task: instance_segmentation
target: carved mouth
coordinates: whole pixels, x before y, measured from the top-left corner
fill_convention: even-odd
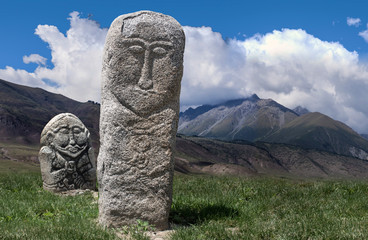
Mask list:
[[[142,89],[136,86],[131,90],[136,94],[140,94],[147,95],[149,94],[154,95],[159,95],[159,92],[155,91],[157,90],[151,89]]]
[[[83,149],[83,147],[73,146],[69,146],[65,148],[67,149],[65,150],[67,150],[73,153],[77,153],[78,152],[82,149]]]
[[[71,157],[75,157],[77,156],[86,149],[87,145],[81,146],[77,146],[79,145],[73,146],[69,145],[64,148],[63,148],[56,146],[56,148],[60,153],[71,156]]]

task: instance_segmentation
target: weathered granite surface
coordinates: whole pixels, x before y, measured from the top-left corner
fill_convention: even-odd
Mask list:
[[[95,165],[96,161],[92,147],[89,138],[90,134],[88,130],[80,120],[75,115],[68,113],[63,113],[56,116],[49,121],[44,128],[41,134],[41,148],[39,154],[39,158],[44,189],[54,192],[58,192],[79,189],[96,189],[96,169]]]
[[[104,50],[102,76],[102,90],[100,128],[100,152],[98,158],[97,171],[99,186],[99,222],[105,226],[118,227],[123,225],[136,224],[137,219],[147,221],[159,230],[168,229],[168,219],[172,195],[173,163],[173,149],[178,122],[180,86],[183,72],[183,58],[185,39],[184,33],[179,23],[170,16],[148,11],[143,11],[124,15],[115,19],[108,32]]]

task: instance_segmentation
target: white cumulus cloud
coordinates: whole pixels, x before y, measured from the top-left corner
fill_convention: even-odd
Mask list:
[[[367,25],[367,30],[360,32],[359,31],[359,36],[361,36],[368,44],[368,23]]]
[[[184,74],[182,82],[181,101],[182,107],[206,104],[215,104],[221,101],[248,96],[254,93],[258,94],[261,98],[271,98],[290,108],[300,105],[312,111],[318,111],[328,115],[349,125],[359,132],[368,134],[368,109],[365,105],[368,101],[368,66],[360,61],[357,53],[348,51],[340,43],[323,41],[301,29],[287,29],[277,30],[263,35],[259,34],[242,40],[232,39],[225,41],[220,34],[207,27],[198,28],[186,26],[184,30],[186,35],[186,45],[184,59]],[[40,38],[48,44],[51,51],[51,57],[52,67],[46,66],[46,59],[36,54],[25,57],[24,62],[31,62],[40,64],[33,73],[20,69],[15,69],[9,66],[4,69],[0,69],[0,78],[17,83],[32,86],[41,87],[47,90],[59,93],[80,101],[92,100],[99,101],[100,97],[100,77],[102,52],[107,30],[102,28],[95,22],[89,19],[81,18],[77,12],[72,12],[70,16],[70,28],[64,35],[56,26],[44,25],[39,25],[35,32]]]
[[[32,54],[28,56],[24,56],[23,58],[23,62],[26,64],[33,63],[35,63],[39,65],[46,65],[46,63],[47,59],[37,54]]]
[[[187,39],[185,57],[185,66],[181,99],[182,104],[195,105],[206,103],[215,103],[225,99],[229,99],[256,93],[262,98],[271,98],[290,108],[300,105],[306,107],[312,111],[319,111],[326,114],[351,126],[359,132],[368,132],[368,109],[365,105],[368,101],[368,66],[359,62],[359,55],[355,52],[350,52],[339,43],[322,41],[301,29],[285,29],[262,35],[257,35],[242,41],[234,39],[225,42],[220,35],[205,27],[199,28],[185,27]]]
[[[359,18],[355,18],[347,17],[347,25],[352,26],[358,27],[360,25],[361,21],[361,19]]]
[[[46,59],[38,54],[33,54],[22,59],[26,64],[31,62],[40,64],[34,72],[27,72],[24,70],[7,67],[4,69],[0,69],[0,78],[17,83],[44,88],[50,91],[56,92],[81,101],[86,101],[90,99],[99,101],[100,97],[100,77],[102,52],[107,32],[107,29],[100,28],[99,24],[94,21],[80,17],[78,12],[72,12],[69,17],[70,27],[68,31],[64,35],[56,26],[44,25],[40,25],[36,28],[35,32],[43,41],[47,43],[51,51],[51,60],[53,67],[45,67]]]

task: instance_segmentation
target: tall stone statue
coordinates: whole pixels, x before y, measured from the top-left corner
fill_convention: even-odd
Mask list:
[[[185,35],[179,23],[170,16],[148,11],[142,11],[134,13],[123,15],[114,20],[108,32],[104,50],[102,76],[102,94],[100,126],[100,139],[101,143],[97,169],[99,188],[99,221],[102,225],[116,227],[124,225],[135,224],[138,219],[147,221],[158,229],[167,229],[169,212],[171,206],[173,171],[173,150],[178,122],[180,89],[183,70],[183,57],[185,41]]]
[[[39,158],[44,189],[54,192],[58,192],[79,189],[96,189],[96,170],[95,163],[96,161],[89,137],[90,133],[81,121],[75,115],[68,113],[64,113],[56,116],[49,121],[44,128],[41,134],[41,148],[39,154]]]

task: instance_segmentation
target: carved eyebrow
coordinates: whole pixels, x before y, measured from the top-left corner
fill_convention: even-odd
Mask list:
[[[147,45],[151,47],[152,45],[153,47],[158,45],[159,46],[173,47],[173,44],[171,42],[167,41],[155,41],[151,43],[147,43],[147,42],[139,38],[128,38],[121,40],[125,43],[129,43],[133,44],[136,43],[141,44],[147,46]]]
[[[143,45],[147,45],[147,43],[141,39],[137,38],[129,38],[121,40],[125,43],[130,43],[132,44],[137,43]]]
[[[64,128],[68,128],[68,125],[63,125],[59,126],[53,129],[52,131],[55,133],[57,133],[60,129]]]
[[[77,125],[75,125],[71,127],[73,130],[77,128],[83,131],[85,130],[85,128]]]
[[[169,47],[173,47],[173,44],[171,42],[165,41],[155,41],[154,43],[153,41],[150,45],[150,47],[161,46]]]

